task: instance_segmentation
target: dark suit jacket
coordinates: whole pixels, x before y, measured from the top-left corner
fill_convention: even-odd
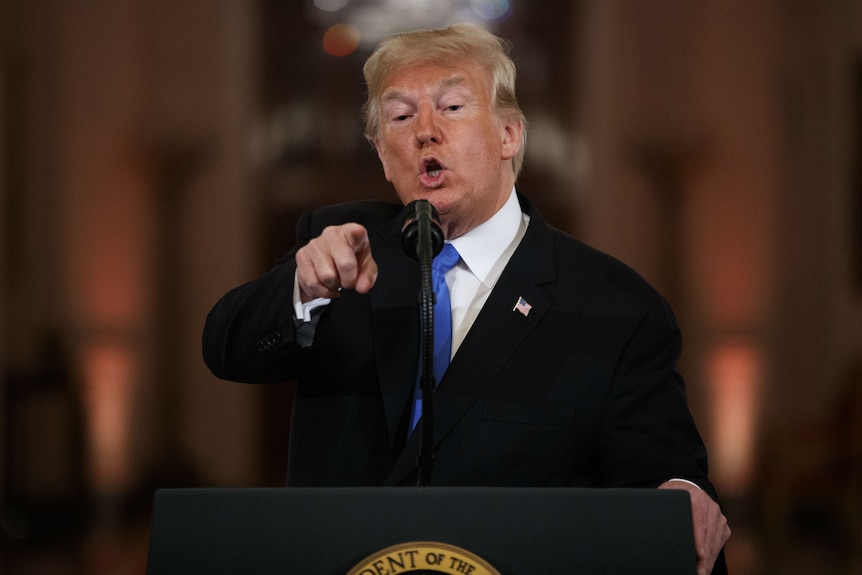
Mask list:
[[[679,329],[667,302],[630,268],[550,227],[523,196],[522,209],[532,217],[525,235],[439,385],[436,396],[434,440],[436,458],[432,476],[433,485],[514,486],[656,486],[671,478],[690,479],[715,496],[707,477],[707,454],[688,409],[683,384],[675,365],[682,346]],[[400,245],[401,205],[378,202],[358,202],[322,208],[304,215],[296,228],[299,246],[320,233],[325,226],[351,221],[363,224],[369,231],[372,253],[379,266],[379,280],[367,296],[346,289],[321,315],[313,345],[304,349],[296,344],[291,302],[295,265],[292,252],[265,275],[228,293],[210,312],[204,333],[204,359],[216,377],[245,382],[299,380],[290,437],[289,484],[311,486],[416,484],[418,432],[407,439],[406,421],[419,358],[418,263],[406,256]],[[521,296],[533,307],[526,317],[512,308]]]

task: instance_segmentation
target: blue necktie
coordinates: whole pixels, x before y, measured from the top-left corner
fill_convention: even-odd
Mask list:
[[[460,260],[460,256],[455,248],[449,243],[445,243],[441,251],[432,262],[432,285],[435,297],[433,310],[434,322],[434,347],[433,370],[435,382],[439,383],[449,364],[451,353],[452,337],[451,314],[451,307],[448,287],[445,280],[445,274]],[[412,432],[421,416],[422,411],[421,372],[414,390],[413,406],[411,414],[410,431]]]

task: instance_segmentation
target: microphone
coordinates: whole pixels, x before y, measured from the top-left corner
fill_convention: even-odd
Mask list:
[[[430,255],[432,259],[441,251],[444,243],[444,236],[440,226],[438,213],[432,204],[426,200],[416,200],[406,206],[404,212],[406,216],[402,228],[402,246],[406,253],[414,259],[419,260],[425,246],[430,246]]]

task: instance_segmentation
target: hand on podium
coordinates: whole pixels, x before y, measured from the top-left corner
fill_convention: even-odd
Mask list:
[[[678,480],[671,480],[660,485],[658,489],[679,489],[688,491],[691,499],[692,517],[697,563],[697,575],[709,575],[720,552],[731,535],[727,520],[717,503],[702,490],[692,483]]]

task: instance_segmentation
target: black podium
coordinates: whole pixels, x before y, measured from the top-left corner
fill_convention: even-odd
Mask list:
[[[344,575],[353,571],[362,575],[396,575],[436,573],[483,573],[472,561],[447,552],[426,553],[427,546],[409,547],[418,542],[450,545],[484,561],[501,575],[627,575],[692,575],[695,561],[688,493],[676,490],[533,488],[399,488],[180,489],[158,491],[155,495],[147,575],[236,574]],[[361,570],[362,563],[376,553],[381,556]],[[395,554],[379,554],[382,550],[401,545]],[[439,570],[428,568],[429,562],[439,564]]]

